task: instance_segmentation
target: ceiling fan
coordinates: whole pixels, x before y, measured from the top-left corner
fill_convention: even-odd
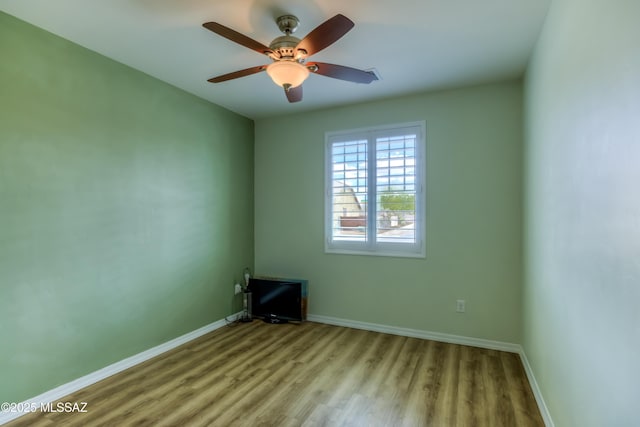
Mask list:
[[[285,94],[289,102],[297,102],[302,100],[302,82],[312,73],[357,83],[370,83],[378,78],[374,72],[361,70],[345,66],[319,62],[313,62],[305,63],[307,58],[331,45],[353,28],[355,24],[349,19],[341,14],[337,14],[317,27],[302,39],[292,36],[299,24],[299,19],[292,15],[279,16],[276,21],[279,28],[285,35],[276,38],[267,46],[223,25],[216,22],[203,23],[204,27],[221,36],[271,58],[272,63],[253,67],[218,76],[207,80],[213,83],[218,83],[266,71],[275,83],[284,88]]]

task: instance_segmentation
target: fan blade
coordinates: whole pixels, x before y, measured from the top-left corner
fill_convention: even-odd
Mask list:
[[[263,44],[248,37],[234,30],[215,22],[208,22],[203,24],[204,27],[217,34],[230,40],[262,54],[266,55],[272,53],[271,49]]]
[[[378,79],[374,73],[370,71],[366,71],[344,66],[319,62],[307,63],[308,68],[314,73],[329,77],[352,82],[368,84]]]
[[[212,83],[217,83],[226,81],[246,76],[254,74],[266,70],[267,66],[266,65],[257,66],[245,69],[226,74],[215,77],[207,80]]]
[[[303,91],[302,89],[302,85],[293,88],[285,89],[285,94],[287,98],[290,103],[298,102],[302,100]]]
[[[323,23],[310,32],[304,39],[300,41],[296,47],[296,50],[304,50],[307,56],[309,56],[320,51],[334,43],[354,27],[355,24],[348,18],[340,14],[338,14]]]

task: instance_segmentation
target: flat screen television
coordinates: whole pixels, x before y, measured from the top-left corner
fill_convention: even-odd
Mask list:
[[[248,288],[251,293],[251,315],[272,323],[284,323],[288,321],[302,321],[306,316],[306,281],[250,278]]]

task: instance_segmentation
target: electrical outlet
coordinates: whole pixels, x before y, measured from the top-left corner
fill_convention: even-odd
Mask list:
[[[242,289],[240,284],[238,283],[236,283],[234,289],[234,291],[236,295],[242,292]]]
[[[456,302],[456,312],[460,313],[464,313],[465,311],[465,300],[461,299],[458,299]]]

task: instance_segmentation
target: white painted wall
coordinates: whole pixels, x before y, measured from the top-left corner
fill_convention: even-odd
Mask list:
[[[638,407],[640,400],[640,0],[555,0],[552,4],[544,29],[527,72],[525,92],[525,112],[526,134],[525,167],[526,173],[524,326],[525,350],[556,426],[640,426]]]

